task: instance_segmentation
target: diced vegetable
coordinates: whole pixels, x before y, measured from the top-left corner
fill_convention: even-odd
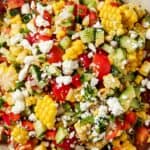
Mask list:
[[[60,41],[60,45],[64,50],[68,48],[71,44],[71,39],[67,36],[65,37]]]
[[[96,47],[97,47],[104,43],[104,31],[100,29],[98,29],[97,28],[96,33],[95,37],[96,35],[95,39],[95,43]]]
[[[67,134],[67,130],[61,127],[60,126],[56,134],[56,135],[55,139],[56,137],[56,142],[57,144],[61,142],[66,136]]]
[[[35,65],[32,65],[30,69],[32,76],[35,80],[39,82],[41,78],[41,72],[39,67]]]
[[[108,44],[104,44],[102,47],[103,50],[110,54],[114,52],[115,51],[113,47],[112,46]]]
[[[83,30],[80,32],[80,37],[83,43],[89,43],[94,41],[95,36],[95,32],[94,28],[87,28]]]
[[[148,76],[148,75],[150,72],[150,62],[146,61],[144,61],[144,62],[139,70],[140,74],[142,74],[144,76]]]
[[[38,119],[34,124],[34,126],[37,137],[39,137],[45,132],[46,128]]]

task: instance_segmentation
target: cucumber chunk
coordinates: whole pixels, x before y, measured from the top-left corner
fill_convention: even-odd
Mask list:
[[[96,47],[97,47],[104,43],[104,31],[100,29],[98,29],[97,31],[96,29],[96,33],[95,37],[96,35],[95,39],[95,43]]]
[[[121,104],[125,111],[127,111],[129,108],[132,101],[136,96],[135,90],[133,86],[131,85],[127,87],[120,96],[119,99]]]
[[[108,44],[104,44],[102,47],[102,49],[106,52],[110,54],[114,52],[115,51],[113,47],[112,46]]]
[[[60,42],[60,44],[61,48],[65,50],[66,49],[71,45],[71,39],[67,36],[63,38]]]
[[[67,130],[62,127],[59,127],[57,132],[56,135],[56,143],[60,143],[66,136],[67,134]]]
[[[84,30],[80,32],[80,37],[83,43],[89,43],[94,41],[95,37],[95,29],[93,28],[88,28],[84,29]]]

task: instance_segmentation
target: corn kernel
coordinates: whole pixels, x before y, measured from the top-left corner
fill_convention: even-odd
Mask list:
[[[30,106],[35,105],[37,101],[36,97],[30,96],[31,97],[26,97],[25,100],[26,106]]]
[[[55,2],[53,5],[54,13],[57,15],[65,5],[65,2],[62,0],[58,2]]]
[[[148,75],[150,72],[150,62],[146,61],[142,64],[142,65],[139,71],[141,75],[145,76],[149,76]]]
[[[14,127],[14,128],[11,134],[12,134],[13,139],[18,143],[23,144],[25,144],[28,140],[29,138],[28,133],[24,128],[18,126]]]
[[[140,84],[143,79],[143,77],[139,75],[137,75],[135,79],[135,82],[138,84]]]
[[[44,96],[43,100],[39,100],[38,99],[37,104],[35,108],[35,112],[36,116],[46,127],[50,129],[54,127],[56,114],[57,114],[57,108],[56,103],[51,99],[52,98],[48,96]]]

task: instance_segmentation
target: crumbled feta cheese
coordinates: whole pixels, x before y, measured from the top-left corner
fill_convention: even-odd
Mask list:
[[[18,114],[26,109],[25,108],[24,96],[20,90],[16,90],[16,91],[12,93],[12,98],[14,102],[14,104],[11,111],[16,114]]]
[[[62,66],[63,72],[65,75],[69,75],[73,73],[73,71],[79,67],[78,62],[78,61],[67,60],[63,62]]]
[[[91,83],[90,83],[92,87],[95,87],[98,83],[100,81],[96,78],[94,76],[91,80]]]
[[[135,39],[138,35],[135,31],[129,31],[130,35],[131,38]]]
[[[30,137],[35,137],[36,136],[36,132],[34,131],[30,131],[29,134]]]
[[[72,77],[70,76],[58,76],[60,77],[56,77],[56,83],[60,85],[61,87],[62,84],[67,85],[71,83],[72,81]]]
[[[53,45],[53,40],[48,40],[50,41],[43,41],[39,43],[38,44],[40,51],[45,54],[48,53],[51,49]]]
[[[40,13],[42,16],[44,12],[44,11],[48,11],[51,15],[52,11],[52,6],[51,5],[43,6],[42,4],[38,3],[37,2],[36,8],[39,14]]]
[[[95,28],[102,28],[102,26],[98,20],[93,26]]]
[[[113,40],[110,42],[111,46],[116,47],[118,43],[115,41]]]
[[[98,116],[101,117],[106,117],[107,115],[108,110],[107,106],[103,105],[101,105],[98,110]]]
[[[25,78],[28,72],[29,66],[30,65],[25,65],[24,67],[19,73],[18,77],[19,81],[23,81]]]
[[[149,119],[145,121],[145,124],[148,128],[150,125],[150,119]]]
[[[28,65],[32,64],[35,60],[37,60],[35,56],[27,56],[24,58],[24,62],[27,66]]]
[[[86,117],[90,116],[92,115],[90,113],[86,111],[85,113],[81,114],[81,118],[88,118]]]
[[[28,119],[31,121],[35,122],[37,120],[35,114],[32,113],[32,115],[31,113]]]
[[[35,2],[33,1],[31,1],[31,9],[35,9]]]
[[[10,45],[14,45],[18,43],[18,42],[22,40],[23,36],[23,35],[19,33],[17,34],[16,35],[11,37],[10,40]]]
[[[141,84],[143,85],[141,86],[146,86],[148,81],[147,77],[146,79],[142,80]]]
[[[81,101],[80,106],[81,111],[85,111],[89,108],[90,104],[90,102],[82,102]]]
[[[64,20],[65,19],[67,19],[73,16],[72,15],[70,12],[69,13],[67,9],[63,9],[63,10],[59,15],[60,18]]]
[[[44,19],[41,15],[38,15],[35,20],[36,25],[39,27],[46,27],[50,25],[48,21]]]
[[[94,52],[96,52],[96,48],[94,44],[93,43],[89,43],[88,46],[88,48]]]
[[[20,42],[20,45],[24,47],[25,49],[32,50],[32,46],[30,44],[28,40],[24,39]]]
[[[150,27],[146,32],[146,39],[149,39],[150,41]]]
[[[31,21],[26,24],[28,30],[34,33],[38,32],[37,31],[37,30],[33,22]]]
[[[111,111],[111,113],[115,116],[117,116],[123,113],[123,111],[124,111],[117,98],[115,97],[110,97],[107,101],[107,103],[109,107],[109,111]]]
[[[150,91],[150,81],[149,80],[146,86],[148,90],[149,89]]]
[[[88,54],[88,58],[93,58],[94,53],[93,52],[89,52]]]
[[[26,4],[23,4],[21,8],[21,12],[22,14],[26,14],[30,13],[30,7],[28,3],[24,3]]]
[[[78,32],[74,34],[73,34],[71,38],[73,40],[74,40],[80,37],[80,33]]]

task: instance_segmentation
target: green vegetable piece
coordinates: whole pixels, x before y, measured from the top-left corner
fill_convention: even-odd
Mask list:
[[[96,35],[95,39],[95,43],[96,47],[97,47],[104,43],[104,31],[100,29],[98,29],[97,31],[96,29],[96,33],[95,37]]]
[[[143,26],[148,28],[149,26],[150,28],[150,16],[149,15],[145,17],[142,21]]]
[[[89,43],[94,41],[95,33],[95,32],[94,28],[88,28],[84,29],[84,30],[80,32],[80,37],[83,43]]]
[[[15,16],[20,13],[20,10],[17,8],[13,9],[11,9],[10,12],[9,12],[11,16]]]
[[[67,134],[67,130],[62,127],[59,127],[57,132],[56,135],[55,140],[56,138],[56,143],[60,143],[66,136]]]
[[[121,104],[125,111],[127,111],[129,109],[131,102],[136,96],[135,90],[133,86],[131,85],[129,86],[124,90],[126,91],[122,91],[124,92],[120,95],[119,99]]]
[[[3,107],[4,101],[0,96],[0,109]]]
[[[113,47],[110,45],[105,43],[102,47],[102,49],[106,52],[110,54],[114,52],[115,51]]]
[[[30,71],[32,75],[32,76],[35,80],[39,82],[41,79],[41,72],[39,67],[35,65],[32,65],[30,69]]]
[[[127,36],[122,36],[120,39],[120,45],[121,47],[126,49],[128,53],[131,53],[135,51],[139,46],[138,41]]]
[[[82,119],[80,123],[82,124],[80,125],[85,125],[89,123],[89,124],[93,124],[94,122],[94,117],[93,116],[89,116],[87,117],[83,119]]]
[[[97,2],[96,4],[96,0],[80,0],[80,3],[88,6],[88,8],[96,8]]]
[[[32,18],[32,14],[24,14],[23,16],[22,14],[22,19],[23,23],[28,23]]]
[[[71,39],[67,36],[63,38],[60,42],[61,49],[62,47],[64,50],[68,48],[71,44]]]
[[[141,106],[141,104],[139,100],[137,99],[133,99],[131,102],[130,107],[134,109],[139,109]]]

